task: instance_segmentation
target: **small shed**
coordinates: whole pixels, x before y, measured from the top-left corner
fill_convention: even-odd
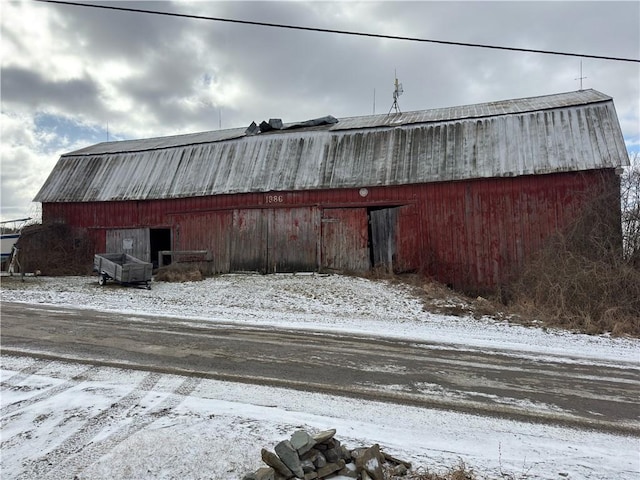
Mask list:
[[[612,98],[592,89],[575,92],[413,112],[336,119],[328,117],[308,122],[284,124],[276,120],[241,128],[158,138],[101,143],[62,155],[34,200],[42,203],[43,222],[62,222],[93,240],[96,251],[123,252],[156,263],[159,251],[209,250],[215,272],[259,271],[267,272],[330,271],[363,272],[376,267],[399,272],[420,272],[457,288],[475,291],[489,290],[508,281],[551,234],[566,227],[588,202],[604,191],[619,192],[619,171],[629,160]]]

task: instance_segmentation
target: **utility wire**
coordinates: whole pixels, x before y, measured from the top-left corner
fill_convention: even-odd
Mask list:
[[[330,29],[271,23],[195,15],[139,9],[106,5],[99,5],[57,0],[34,0],[38,2],[83,7],[138,13],[150,14],[174,17],[232,23],[268,27],[337,34],[396,40],[400,40],[417,42],[480,48],[531,53],[576,57],[605,60],[640,63],[640,59],[605,56],[554,51],[501,46],[449,41],[389,35]]]

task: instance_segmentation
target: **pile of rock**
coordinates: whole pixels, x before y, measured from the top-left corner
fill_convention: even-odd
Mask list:
[[[312,435],[303,430],[296,431],[289,440],[284,440],[275,446],[274,453],[262,448],[261,456],[267,467],[260,468],[255,472],[246,475],[243,480],[286,480],[294,478],[306,480],[320,480],[341,477],[362,480],[382,480],[405,475],[411,467],[410,463],[395,458],[381,451],[379,445],[350,450],[344,446],[334,437],[336,430],[332,429]]]

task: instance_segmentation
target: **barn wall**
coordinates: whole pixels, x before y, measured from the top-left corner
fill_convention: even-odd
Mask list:
[[[148,228],[129,228],[125,229],[111,229],[106,232],[106,245],[105,252],[122,252],[133,256],[145,262],[151,262],[150,241],[150,233]]]
[[[367,208],[324,208],[321,221],[321,260],[320,264],[323,269],[331,271],[351,271],[356,272],[369,270],[371,262],[370,261]]]
[[[566,226],[578,213],[582,205],[604,187],[617,192],[619,180],[613,169],[593,171],[398,186],[295,192],[279,192],[199,197],[169,200],[43,204],[44,222],[62,221],[74,226],[87,228],[98,250],[104,250],[107,230],[128,228],[172,228],[173,250],[209,249],[212,253],[216,272],[242,270],[279,271],[314,270],[324,267],[334,269],[364,270],[373,264],[371,229],[368,224],[372,212],[387,209],[386,223],[378,225],[387,240],[385,257],[396,271],[419,271],[457,288],[479,290],[495,287],[506,281],[551,233]]]
[[[596,199],[604,189],[614,193],[619,191],[619,179],[613,170],[577,173],[481,180],[473,182],[438,184],[425,189],[424,201],[420,203],[420,221],[423,231],[423,266],[425,271],[439,280],[460,289],[479,291],[508,282],[528,258],[543,245],[545,239],[555,232],[566,228],[578,215],[584,205]],[[610,205],[612,195],[608,195],[602,202]]]
[[[192,214],[188,213],[170,215],[173,227],[173,249],[185,251],[196,250],[208,250],[211,254],[212,264],[211,268],[213,273],[229,272],[231,268],[231,230],[233,223],[233,211],[222,210],[205,213]]]

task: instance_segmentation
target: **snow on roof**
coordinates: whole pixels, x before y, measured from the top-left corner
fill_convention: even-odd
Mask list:
[[[309,127],[286,123],[284,129],[251,136],[245,135],[245,128],[149,139],[102,143],[63,155],[35,199],[39,202],[77,202],[156,199],[254,192],[307,190],[397,185],[611,168],[629,164],[627,154],[612,98],[592,89],[562,94],[396,114],[345,118],[333,124]]]

